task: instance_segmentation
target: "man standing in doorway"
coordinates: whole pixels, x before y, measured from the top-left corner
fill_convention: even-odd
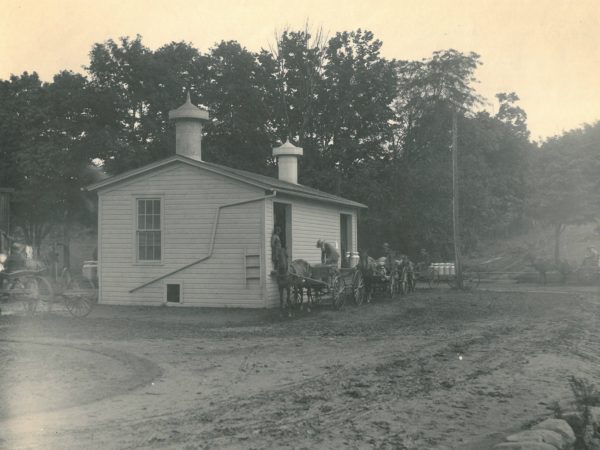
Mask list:
[[[276,226],[273,231],[271,239],[272,260],[274,272],[277,268],[277,259],[280,254],[280,250],[282,246],[280,237],[281,231],[280,227]]]

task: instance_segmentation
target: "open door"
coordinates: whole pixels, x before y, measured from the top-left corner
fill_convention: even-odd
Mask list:
[[[292,221],[292,214],[291,205],[286,203],[274,202],[274,227],[279,227],[281,231],[280,238],[282,247],[286,248],[289,260],[292,260],[292,229],[291,225]]]
[[[340,214],[340,247],[341,267],[346,268],[351,267],[350,255],[353,250],[352,233],[352,215],[348,214]]]

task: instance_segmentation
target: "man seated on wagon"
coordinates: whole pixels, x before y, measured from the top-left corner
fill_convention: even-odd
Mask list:
[[[6,273],[9,273],[25,269],[27,261],[25,253],[26,246],[16,242],[11,245],[11,252],[6,261],[4,265]]]
[[[339,259],[339,254],[334,244],[325,241],[320,238],[317,242],[316,247],[321,249],[321,264],[331,264],[337,266]]]
[[[396,257],[396,253],[391,247],[389,243],[385,242],[382,247],[383,249],[383,253],[382,257],[378,259],[385,268],[387,275],[391,274],[395,263]]]

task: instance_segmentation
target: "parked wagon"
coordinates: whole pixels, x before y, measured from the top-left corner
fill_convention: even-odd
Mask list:
[[[373,291],[388,294],[392,299],[399,294],[404,295],[411,291],[411,288],[414,284],[413,278],[414,274],[408,263],[401,260],[395,260],[393,264],[389,268],[383,261],[378,261],[376,273],[372,280],[374,284]]]
[[[14,271],[9,273],[3,271],[0,273],[0,299],[3,304],[15,304],[19,306],[28,314],[33,314],[37,308],[40,301],[45,302],[51,302],[54,296],[52,286],[48,279],[42,275],[44,270],[31,270],[26,269]]]
[[[305,276],[291,275],[302,280],[302,284],[306,290],[311,292],[311,302],[318,304],[329,301],[335,309],[339,309],[344,305],[346,298],[353,295],[353,278],[355,271],[354,269],[339,269],[336,265],[324,264],[311,265],[311,277]]]
[[[441,262],[437,263],[433,263],[427,266],[423,264],[417,264],[415,271],[415,280],[425,284],[429,287],[435,287],[444,282],[452,287],[456,287],[457,283],[455,264],[450,262]],[[463,281],[463,287],[477,287],[480,282],[480,271],[470,268],[464,268],[462,273]]]
[[[370,302],[371,298],[374,293],[387,293],[392,299],[398,294],[404,295],[410,292],[414,291],[416,281],[415,276],[415,268],[411,261],[404,255],[400,255],[399,259],[395,259],[391,267],[386,264],[385,258],[381,258],[377,260],[369,257],[365,252],[362,256],[363,263],[358,263],[362,269],[357,268],[353,275],[354,299],[357,305]]]
[[[375,275],[372,279],[373,287],[374,292],[386,293],[387,291],[392,297],[397,289],[397,283],[398,275],[397,271],[395,267],[390,270],[386,267],[385,262],[381,261],[377,261],[377,269]]]
[[[98,300],[97,265],[97,261],[85,261],[83,266],[81,275],[74,275],[65,267],[56,283],[56,298],[62,302],[71,315],[78,317],[84,317],[88,315]]]

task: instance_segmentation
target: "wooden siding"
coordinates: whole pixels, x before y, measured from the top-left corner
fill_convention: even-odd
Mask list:
[[[331,242],[336,241],[340,244],[340,214],[347,214],[352,216],[352,251],[358,251],[357,228],[357,210],[349,207],[335,206],[330,204],[307,200],[281,196],[265,201],[265,216],[266,232],[270,239],[273,227],[273,201],[280,201],[292,204],[292,253],[294,259],[303,259],[312,264],[320,264],[321,252],[316,246],[316,241],[320,238]],[[266,304],[271,307],[279,304],[279,296],[275,277],[266,276]],[[265,247],[265,255],[267,255],[268,267],[270,267],[271,255],[270,240]]]
[[[130,290],[208,255],[210,248],[214,220],[218,207],[237,201],[262,197],[264,191],[210,172],[183,164],[177,164],[99,191],[99,241],[101,302],[109,304],[136,304],[159,305],[164,303],[165,285],[170,282],[182,282],[183,305],[197,306],[246,307],[264,307],[264,269],[251,269],[252,274],[261,273],[260,280],[247,280],[246,255],[257,254],[258,258],[249,258],[255,265],[256,259],[264,266],[264,237],[263,200],[221,209],[218,226],[216,230],[213,257],[131,293]],[[162,233],[163,241],[161,263],[137,263],[135,259],[135,198],[153,196],[162,199]]]

